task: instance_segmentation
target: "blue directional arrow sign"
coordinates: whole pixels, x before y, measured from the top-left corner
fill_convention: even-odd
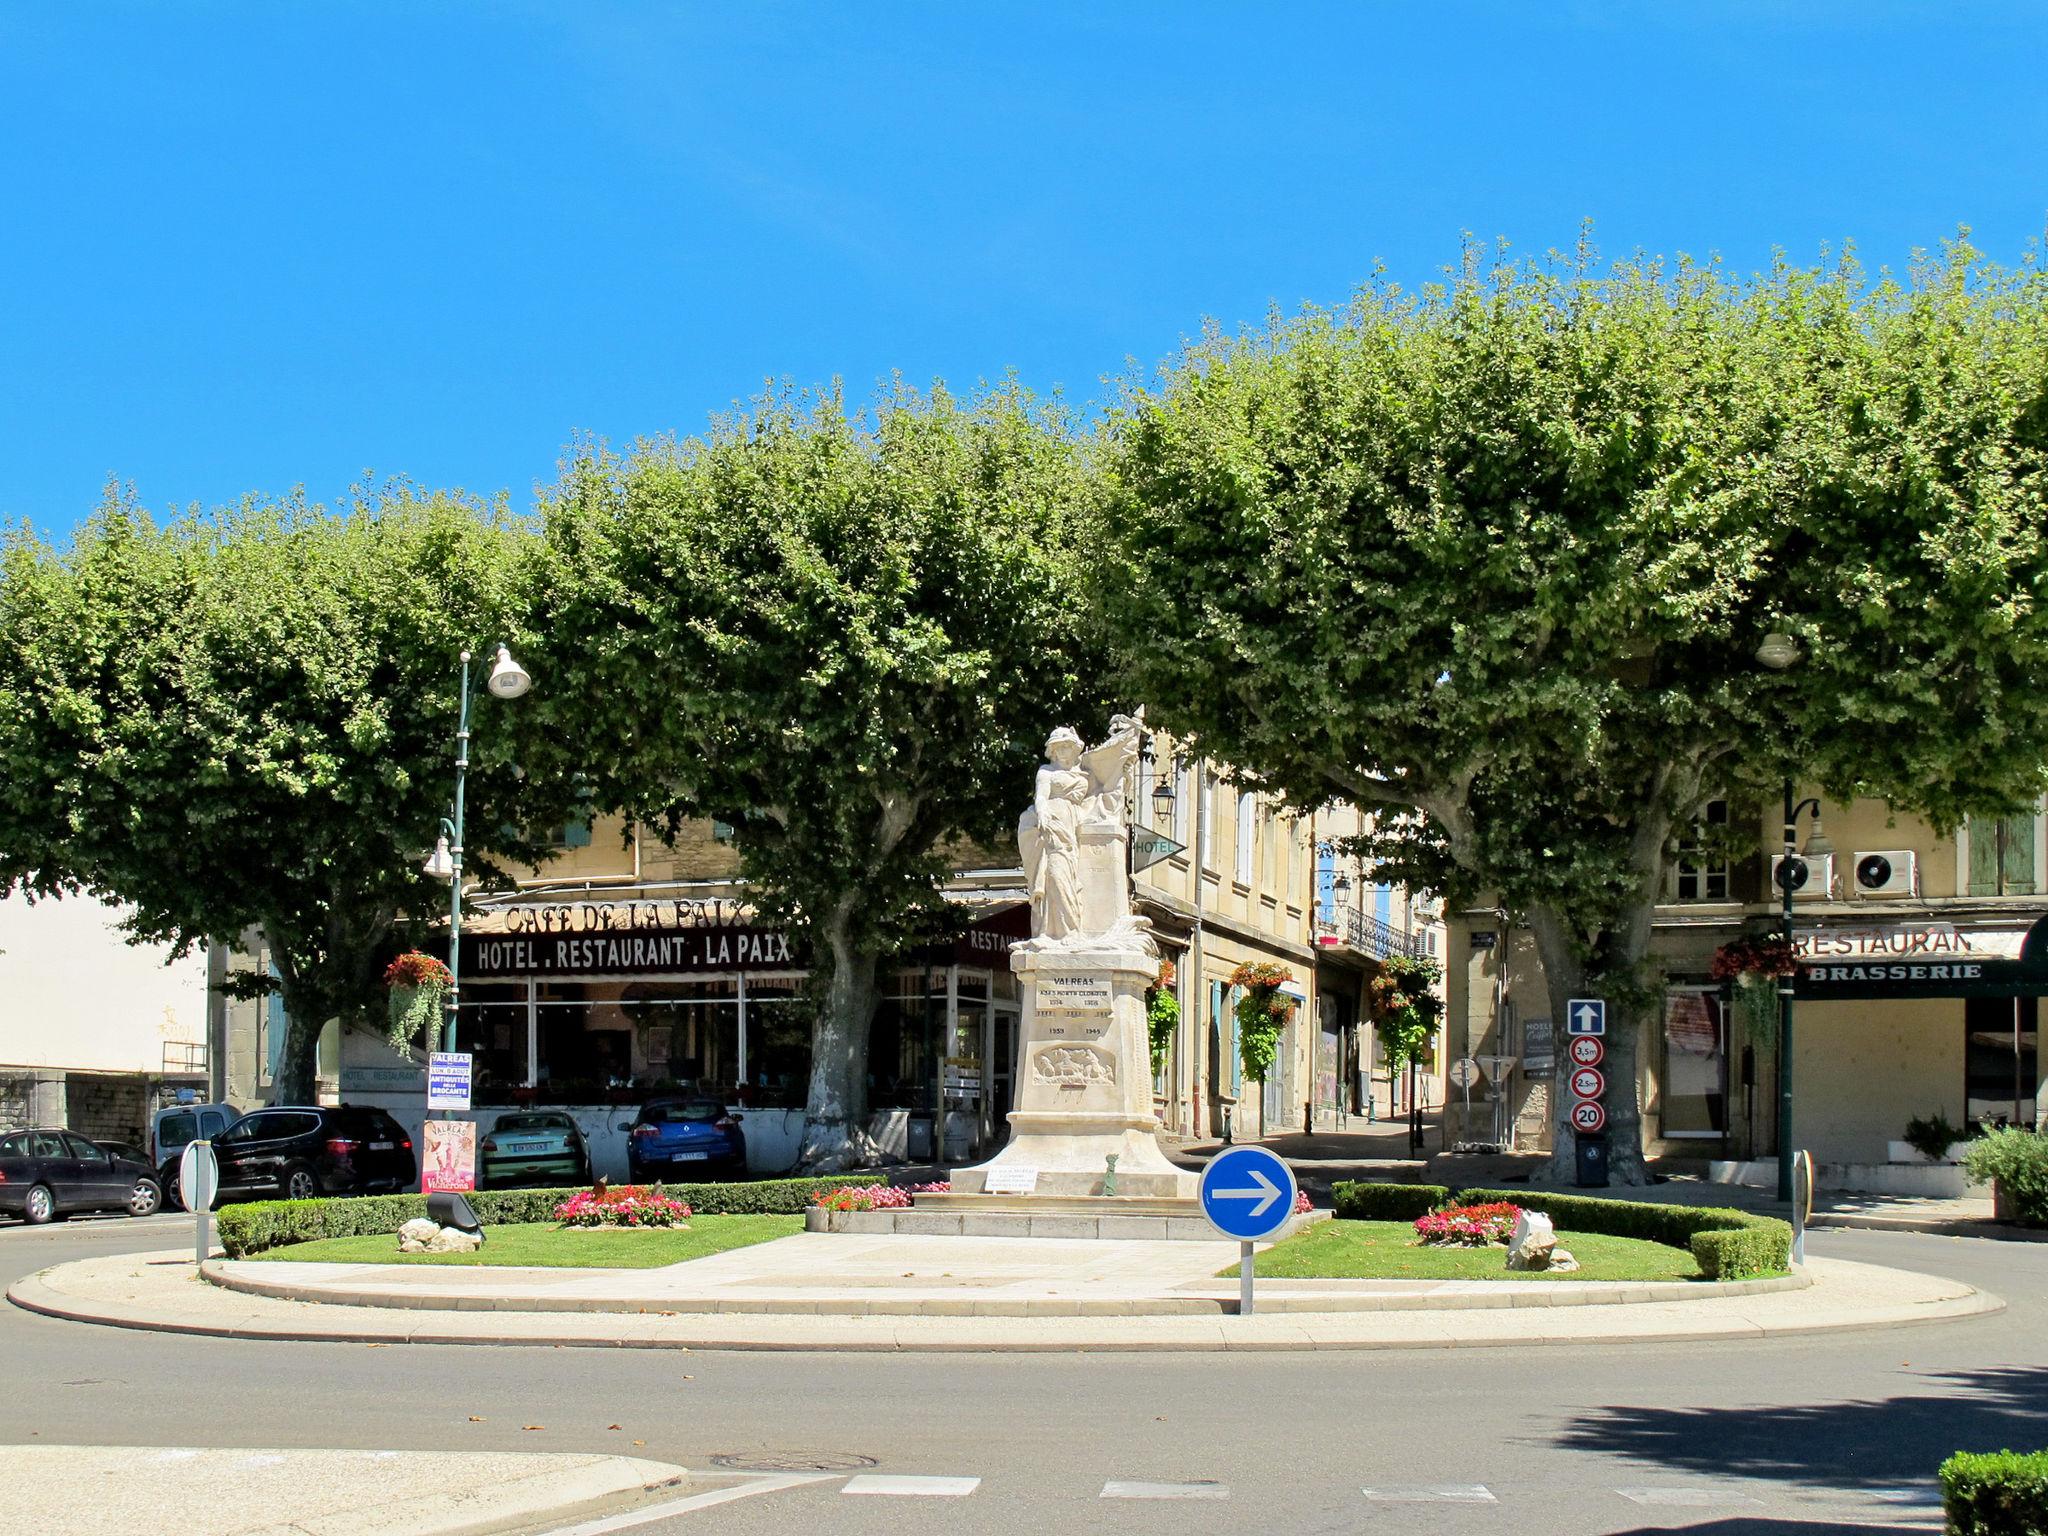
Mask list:
[[[1279,1156],[1259,1145],[1229,1147],[1212,1158],[1200,1177],[1199,1196],[1206,1218],[1222,1234],[1249,1243],[1279,1232],[1293,1216],[1296,1199],[1296,1183],[1289,1167]]]
[[[1567,1035],[1572,1036],[1605,1036],[1606,1004],[1603,999],[1572,999],[1567,1004]]]

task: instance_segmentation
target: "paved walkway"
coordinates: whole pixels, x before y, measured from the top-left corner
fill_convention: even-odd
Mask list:
[[[794,1350],[1035,1352],[1355,1349],[1609,1343],[1759,1337],[1932,1322],[1999,1311],[2003,1301],[1960,1282],[1861,1264],[1816,1259],[1792,1288],[1764,1282],[1738,1288],[1615,1286],[1595,1302],[1596,1287],[1578,1283],[1296,1282],[1262,1282],[1256,1315],[1138,1309],[1137,1302],[1206,1299],[1187,1291],[1217,1288],[1183,1270],[1142,1284],[1114,1261],[1073,1256],[1074,1270],[1056,1278],[966,1266],[991,1239],[879,1238],[861,1261],[853,1237],[817,1234],[815,1241],[843,1245],[816,1266],[863,1265],[870,1281],[881,1279],[882,1254],[916,1253],[903,1263],[921,1292],[910,1310],[824,1311],[820,1302],[858,1300],[828,1272],[818,1275],[819,1294],[771,1310],[685,1311],[663,1305],[659,1280],[713,1261],[631,1272],[351,1266],[329,1283],[363,1289],[365,1271],[402,1276],[390,1285],[409,1305],[367,1305],[287,1300],[196,1282],[190,1259],[179,1254],[123,1255],[62,1265],[16,1282],[8,1298],[29,1310],[85,1322],[223,1336],[318,1340]],[[973,1310],[993,1289],[1032,1285],[1068,1292],[1035,1300],[1102,1302],[1102,1310],[991,1315]],[[1062,1262],[1056,1250],[1131,1249],[1141,1245],[1027,1240],[1045,1265]],[[1203,1243],[1159,1244],[1192,1269]],[[621,1312],[622,1286],[650,1287],[633,1312]],[[574,1309],[534,1310],[534,1297],[579,1298]],[[234,1271],[285,1271],[309,1267],[251,1263]],[[507,1306],[499,1293],[524,1287],[526,1295]],[[591,1297],[608,1297],[605,1310],[587,1310]]]
[[[181,1536],[427,1536],[538,1521],[605,1500],[633,1497],[682,1484],[684,1468],[648,1460],[604,1454],[488,1453],[14,1445],[7,1448],[9,1475],[4,1528],[44,1536],[99,1536],[118,1531],[175,1531]]]

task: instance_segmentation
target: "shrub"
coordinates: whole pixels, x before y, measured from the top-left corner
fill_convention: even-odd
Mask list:
[[[240,1258],[283,1245],[334,1237],[395,1233],[405,1220],[426,1216],[426,1196],[419,1194],[242,1203],[224,1205],[215,1215],[221,1242],[229,1258]],[[696,1215],[749,1214],[801,1215],[817,1191],[866,1184],[869,1180],[842,1178],[771,1180],[749,1183],[663,1185],[663,1193],[691,1207]],[[558,1206],[580,1191],[568,1188],[474,1191],[466,1197],[485,1225],[550,1222]]]
[[[1505,1202],[1450,1206],[1427,1214],[1415,1220],[1414,1227],[1419,1236],[1428,1243],[1480,1246],[1507,1243],[1522,1212],[1521,1207]]]
[[[1709,1279],[1736,1280],[1783,1272],[1789,1265],[1792,1233],[1788,1222],[1726,1208],[1699,1208],[1535,1191],[1463,1190],[1457,1197],[1466,1202],[1508,1201],[1549,1216],[1559,1228],[1580,1233],[1637,1238],[1691,1251]]]
[[[554,1217],[566,1226],[592,1228],[611,1227],[662,1228],[686,1225],[693,1212],[689,1205],[666,1194],[660,1186],[626,1186],[608,1187],[601,1195],[596,1189],[582,1190],[555,1208]]]
[[[1340,1219],[1365,1220],[1412,1221],[1445,1203],[1451,1193],[1445,1186],[1367,1182],[1338,1182],[1332,1189],[1333,1213]]]
[[[2000,1195],[2008,1207],[2010,1220],[2028,1227],[2048,1226],[2048,1137],[2016,1126],[1991,1131],[1965,1148],[1962,1163],[1970,1178],[1981,1182],[1995,1180]]]
[[[1945,1159],[1951,1145],[1965,1138],[1965,1131],[1947,1121],[1944,1113],[1937,1111],[1932,1116],[1913,1118],[1906,1126],[1902,1139],[1916,1151],[1931,1161],[1939,1162]]]
[[[2048,1531],[2048,1452],[2018,1453],[2007,1451],[1983,1454],[1958,1452],[1943,1463],[1939,1471],[1948,1531],[1954,1536],[2044,1536]]]
[[[870,1184],[862,1186],[847,1186],[814,1192],[810,1204],[827,1210],[842,1211],[859,1211],[908,1208],[913,1204],[912,1192],[881,1184]]]

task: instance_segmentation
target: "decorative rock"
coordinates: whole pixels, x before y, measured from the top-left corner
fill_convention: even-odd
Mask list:
[[[1556,1238],[1552,1222],[1547,1216],[1525,1210],[1518,1217],[1510,1237],[1507,1267],[1511,1270],[1543,1270],[1552,1267]]]
[[[1567,1273],[1579,1270],[1580,1264],[1568,1250],[1554,1249],[1551,1254],[1548,1267],[1551,1272]]]
[[[431,1253],[464,1252],[473,1251],[481,1247],[481,1238],[475,1234],[467,1233],[452,1227],[442,1227],[424,1246],[424,1251]]]
[[[426,1218],[415,1218],[404,1223],[399,1230],[399,1252],[404,1253],[418,1253],[428,1251],[427,1244],[438,1235],[441,1229],[438,1223]]]

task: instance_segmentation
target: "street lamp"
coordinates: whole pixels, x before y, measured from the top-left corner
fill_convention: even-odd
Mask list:
[[[1785,942],[1793,943],[1793,900],[1795,891],[1805,883],[1808,869],[1797,845],[1798,817],[1810,811],[1816,825],[1805,852],[1817,856],[1833,851],[1820,825],[1821,804],[1817,796],[1795,801],[1793,781],[1788,776],[1783,787],[1782,851],[1776,881],[1780,890],[1780,915]],[[1778,1070],[1779,1090],[1777,1196],[1782,1203],[1794,1201],[1794,1144],[1793,1053],[1795,1034],[1795,975],[1780,979],[1779,1061]],[[1775,629],[1765,635],[1754,653],[1758,662],[1774,671],[1785,671],[1802,660],[1805,652],[1796,637]]]
[[[455,785],[452,817],[442,819],[434,850],[423,866],[426,874],[450,882],[449,984],[446,995],[442,1050],[453,1051],[456,1047],[459,995],[463,838],[466,775],[470,735],[469,718],[472,652],[460,652],[459,716],[455,744]],[[505,645],[500,644],[485,684],[493,696],[509,701],[525,695],[531,687],[531,675],[514,659]]]

